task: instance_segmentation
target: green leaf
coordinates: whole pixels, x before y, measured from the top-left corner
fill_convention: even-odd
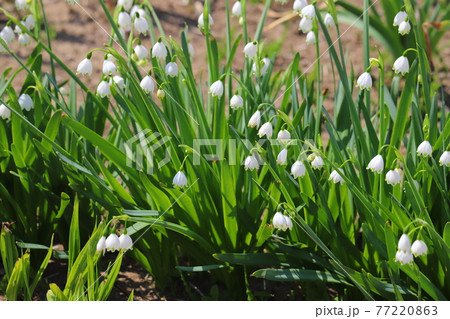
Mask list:
[[[295,269],[261,269],[251,274],[256,277],[270,280],[279,281],[315,281],[327,283],[336,283],[343,284],[352,286],[342,277],[336,274],[328,272],[315,270]]]
[[[189,267],[183,266],[176,266],[177,269],[188,272],[202,272],[207,271],[224,268],[226,268],[229,266],[218,264],[214,265],[196,266]]]

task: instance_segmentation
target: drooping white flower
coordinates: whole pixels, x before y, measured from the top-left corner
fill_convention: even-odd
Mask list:
[[[255,40],[254,42],[250,42],[246,44],[243,51],[245,55],[245,57],[251,58],[255,58],[257,56],[258,48],[258,44]]]
[[[314,5],[311,4],[306,6],[301,10],[300,16],[303,18],[314,19],[316,14],[315,10]]]
[[[282,213],[278,212],[276,212],[272,220],[272,224],[274,228],[279,230],[283,230],[287,229],[286,221],[285,217]]]
[[[116,65],[112,62],[108,60],[104,60],[102,69],[103,73],[103,74],[111,76],[116,70]]]
[[[203,13],[201,13],[198,19],[198,24],[199,28],[203,27],[204,25],[204,18]],[[212,26],[214,23],[212,16],[210,14],[208,15],[209,23],[208,21],[209,26]]]
[[[134,27],[137,33],[141,33],[145,36],[149,28],[148,21],[144,18],[146,17],[138,16],[137,16],[134,21]]]
[[[120,90],[124,89],[125,85],[125,81],[123,77],[117,75],[113,77],[113,81],[117,86]]]
[[[20,106],[22,110],[30,111],[34,106],[33,100],[31,98],[28,94],[21,94],[18,100]]]
[[[118,18],[118,26],[124,30],[126,31],[130,31],[132,26],[132,21],[131,17],[128,12],[123,11],[119,13]]]
[[[294,178],[302,177],[305,175],[306,171],[306,169],[302,161],[297,161],[292,165],[291,170],[291,174],[292,174]]]
[[[129,250],[130,249],[132,250],[133,243],[132,239],[129,235],[125,234],[121,234],[119,238],[120,248],[121,249]]]
[[[324,162],[322,158],[323,157],[317,156],[316,155],[313,161],[311,161],[311,165],[313,169],[320,169],[324,166]]]
[[[311,31],[313,27],[313,20],[308,18],[302,18],[299,23],[299,31],[300,29],[303,33],[307,33]]]
[[[261,127],[258,132],[258,135],[261,139],[264,135],[269,139],[270,139],[273,133],[273,128],[271,123],[269,122],[265,122]]]
[[[248,127],[254,127],[258,128],[260,124],[261,115],[260,111],[256,111],[251,117],[249,120],[248,125]]]
[[[431,156],[432,152],[432,147],[429,141],[423,141],[417,148],[417,155],[425,157]]]
[[[106,240],[105,236],[102,236],[98,242],[96,248],[96,252],[98,253],[102,252],[104,255],[106,248]]]
[[[216,97],[221,97],[223,94],[224,89],[222,81],[218,80],[219,81],[216,81],[210,86],[209,91],[213,97],[218,96]]]
[[[141,80],[140,85],[144,92],[148,94],[153,92],[155,87],[154,81],[151,76],[147,75]]]
[[[286,144],[290,142],[291,135],[289,131],[284,129],[282,130],[280,130],[277,135],[277,138],[280,143]]]
[[[343,178],[342,179],[342,175],[344,175],[344,171],[340,168],[339,167],[339,172],[335,170],[332,171],[330,175],[329,180],[333,181],[334,184],[340,183],[341,185],[345,182]]]
[[[439,162],[440,166],[443,166],[450,167],[450,151],[444,151],[442,155],[440,157]]]
[[[110,83],[104,80],[100,82],[97,88],[97,92],[102,98],[111,96]]]
[[[179,72],[177,63],[173,62],[170,62],[166,65],[165,70],[166,75],[172,77],[172,78],[178,76],[178,72]]]
[[[25,11],[29,9],[29,5],[27,1],[28,0],[15,0],[15,6],[18,10],[22,10]]]
[[[31,38],[28,34],[24,33],[20,34],[19,33],[18,40],[20,45],[23,46],[28,46],[31,42]]]
[[[244,102],[243,98],[239,95],[233,95],[231,99],[230,100],[230,108],[234,109],[238,109],[243,107],[244,103]]]
[[[77,68],[77,74],[80,73],[83,75],[89,75],[89,77],[92,73],[92,63],[90,59],[88,58],[86,58],[80,62]]]
[[[395,186],[401,182],[401,177],[398,171],[396,170],[390,170],[386,175],[385,181],[386,179],[387,184],[389,184],[393,186]]]
[[[0,33],[0,37],[7,43],[11,43],[14,41],[15,37],[14,31],[13,30],[10,26],[6,25],[2,30]]]
[[[335,26],[335,22],[332,15],[329,13],[327,13],[324,18],[324,23],[328,28],[332,28],[331,27]]]
[[[3,104],[1,104],[0,107],[0,117],[5,120],[6,119],[10,119],[11,115],[11,110]]]
[[[291,218],[288,216],[284,216],[285,218],[285,225],[287,229],[292,230],[293,226],[293,224]]]
[[[397,73],[401,73],[403,75],[404,75],[409,72],[409,68],[410,68],[408,59],[404,56],[401,56],[394,62],[392,70],[393,69],[397,75]]]
[[[410,30],[411,30],[411,26],[409,22],[410,21],[404,21],[400,23],[398,31],[402,36],[408,34],[409,34]]]
[[[301,10],[308,5],[306,0],[295,0],[293,6],[293,11],[298,14],[300,15],[301,14]]]
[[[281,150],[277,157],[276,163],[280,165],[285,165],[287,160],[287,149],[283,148],[285,149]]]
[[[394,26],[398,26],[403,22],[408,20],[408,16],[406,12],[404,11],[399,11],[394,18],[393,25]]]
[[[177,172],[173,179],[173,185],[174,187],[178,187],[183,188],[181,187],[186,187],[188,182],[187,183],[187,178],[185,174],[181,171]]]
[[[164,61],[167,55],[167,50],[165,46],[162,42],[158,42],[153,46],[152,51],[152,57],[159,59],[162,61]]]
[[[413,261],[413,256],[410,252],[398,251],[397,252],[395,257],[395,261],[400,263],[402,265],[408,264],[411,265]]]
[[[34,18],[33,15],[28,15],[25,19],[23,24],[24,24],[25,27],[29,30],[30,30],[34,29],[35,25],[35,23],[36,23]]]
[[[314,32],[315,31],[309,31],[306,36],[306,43],[311,45],[316,44],[316,36]]]
[[[119,237],[115,234],[110,234],[107,238],[105,242],[106,250],[109,251],[113,252],[117,250],[120,250],[120,244]]]
[[[249,170],[252,171],[259,168],[259,164],[258,161],[255,156],[251,155],[249,155],[245,160],[244,164],[245,170]]]
[[[372,80],[371,76],[368,72],[364,72],[358,77],[356,87],[360,88],[362,91],[363,89],[370,90],[372,87]]]
[[[242,15],[242,10],[241,3],[240,1],[236,1],[233,6],[232,9],[232,16],[239,17]]]
[[[146,18],[147,16],[147,14],[145,10],[138,5],[133,5],[133,6],[130,11],[130,16],[133,18],[137,17],[139,14],[139,17]]]
[[[259,64],[263,66],[260,68],[260,72],[261,76],[265,75],[270,65],[271,61],[269,58],[263,58]],[[257,71],[256,61],[253,65],[252,70],[254,75],[256,75]]]
[[[118,0],[117,5],[123,7],[125,11],[130,11],[130,10],[133,5],[134,0]]]
[[[158,89],[157,92],[157,98],[161,100],[164,99],[165,95],[166,95],[164,90],[160,89]]]
[[[410,240],[407,234],[402,234],[402,235],[399,240],[398,245],[398,250],[407,253],[405,252],[410,252],[411,248],[411,245]]]
[[[424,241],[420,240],[415,240],[417,241],[414,241],[411,247],[411,253],[416,257],[423,255],[426,255],[428,250],[427,246]]]
[[[138,44],[134,49],[134,51],[139,60],[142,60],[148,58],[148,51],[146,47],[140,44]]]
[[[384,161],[382,156],[380,155],[376,155],[369,163],[367,167],[367,169],[369,169],[373,172],[375,172],[379,174],[381,174],[384,168]]]

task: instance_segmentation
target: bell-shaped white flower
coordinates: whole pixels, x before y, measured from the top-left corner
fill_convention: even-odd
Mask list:
[[[313,20],[312,20],[308,18],[302,18],[299,23],[299,31],[300,29],[303,33],[307,33],[311,31],[313,27]]]
[[[134,51],[139,60],[142,60],[148,58],[148,51],[146,47],[140,44],[139,44],[135,46]]]
[[[117,75],[112,78],[114,83],[116,84],[118,88],[122,90],[123,88],[124,90],[125,85],[125,81],[123,77]]]
[[[232,16],[239,17],[242,15],[242,10],[241,3],[240,1],[236,1],[233,6],[232,9]]]
[[[329,180],[333,181],[334,184],[340,183],[341,185],[345,182],[342,176],[344,173],[342,169],[340,168],[337,170],[339,171],[333,170],[330,175]]]
[[[244,103],[244,102],[243,98],[239,95],[233,95],[231,99],[230,100],[230,108],[234,109],[238,109],[243,107]]]
[[[314,32],[315,31],[309,31],[306,36],[306,43],[311,45],[316,44],[316,36]]]
[[[20,45],[23,46],[28,46],[31,42],[31,38],[28,34],[24,33],[20,34],[19,33],[18,40]]]
[[[393,69],[397,75],[397,73],[401,73],[403,75],[404,75],[409,72],[409,68],[410,68],[408,59],[404,56],[401,56],[394,62],[392,70]]]
[[[149,94],[153,92],[155,88],[155,84],[154,81],[151,76],[147,75],[141,80],[140,85],[142,89],[143,89],[145,93]]]
[[[118,0],[117,5],[118,6],[119,6],[123,7],[125,11],[130,11],[130,10],[133,5],[134,0]]]
[[[284,129],[282,130],[280,130],[277,135],[277,139],[280,143],[285,144],[289,143],[290,141],[291,135],[289,131]]]
[[[398,26],[403,22],[408,20],[408,16],[406,12],[404,11],[399,11],[394,18],[393,25],[394,26]]]
[[[97,92],[102,98],[111,96],[110,83],[104,80],[100,82],[97,88]]]
[[[25,19],[23,24],[24,24],[25,27],[29,30],[35,29],[34,28],[36,23],[34,18],[33,15],[28,15]]]
[[[425,157],[431,156],[432,154],[432,147],[429,141],[423,141],[417,148],[417,155]]]
[[[367,169],[369,169],[373,172],[375,172],[379,174],[381,174],[384,168],[384,161],[382,156],[380,155],[376,155],[369,163],[367,167]]]
[[[269,58],[263,58],[261,61],[260,66],[261,64],[260,72],[261,76],[265,75],[270,65],[271,61]],[[256,75],[257,71],[257,68],[256,63],[254,63],[252,69],[254,75]]]
[[[106,240],[105,236],[102,236],[99,240],[96,247],[96,252],[98,253],[102,252],[104,255],[106,248]]]
[[[424,241],[420,240],[415,240],[417,241],[414,241],[411,247],[411,253],[416,257],[427,254],[428,250],[427,246]]]
[[[282,213],[278,212],[276,212],[272,220],[272,224],[274,228],[279,230],[283,230],[287,229],[286,221],[285,217]]]
[[[159,59],[162,61],[164,61],[167,55],[167,50],[165,46],[162,42],[158,42],[153,46],[152,51],[152,57]]]
[[[400,23],[398,31],[402,36],[408,34],[409,34],[410,30],[411,30],[411,26],[409,22],[410,21],[404,21]]]
[[[34,106],[33,100],[31,98],[28,94],[21,94],[18,100],[20,106],[22,110],[30,111]]]
[[[256,170],[259,168],[259,164],[258,161],[255,156],[251,155],[249,155],[245,160],[244,164],[245,170],[249,170],[251,171]]]
[[[149,28],[148,21],[143,17],[139,15],[139,16],[136,17],[134,21],[134,27],[137,33],[141,34],[141,33],[145,36]]]
[[[77,68],[77,74],[80,73],[83,75],[92,75],[92,69],[93,69],[91,60],[88,58],[86,58],[80,62]]]
[[[138,5],[133,5],[133,6],[130,11],[130,15],[133,19],[134,18],[138,16],[142,18],[146,18],[147,16],[147,14],[145,10]]]
[[[248,125],[248,127],[254,127],[258,128],[260,124],[261,115],[260,111],[256,111],[251,117],[249,120]]]
[[[109,251],[113,252],[117,250],[120,250],[120,242],[119,237],[115,234],[110,234],[107,238],[105,242],[106,250]]]
[[[181,171],[180,171],[178,172],[177,172],[173,179],[173,185],[174,187],[178,187],[183,188],[181,187],[186,187],[187,185],[188,184],[186,175]]]
[[[439,162],[440,166],[443,166],[450,167],[450,151],[444,151],[442,155],[440,157]]]
[[[0,37],[7,43],[11,43],[13,42],[15,38],[15,34],[13,30],[10,26],[6,25],[2,30],[0,33]]]
[[[397,251],[395,258],[395,261],[400,263],[402,265],[409,264],[410,266],[413,262],[413,255],[410,253],[412,252]]]
[[[11,115],[11,110],[3,104],[1,104],[0,107],[0,117],[5,120],[6,119],[10,119]]]
[[[211,85],[209,89],[209,92],[214,98],[215,96],[220,97],[223,95],[224,87],[222,81],[218,80],[219,81],[216,81]]]
[[[130,31],[132,26],[132,21],[131,17],[128,12],[123,11],[119,13],[118,18],[118,26],[124,30],[126,31]]]
[[[287,160],[287,149],[282,149],[284,150],[281,150],[277,157],[276,163],[280,165],[285,165]]]
[[[177,63],[173,62],[170,62],[166,65],[165,70],[166,75],[172,77],[172,78],[178,76],[178,72],[179,72]]]
[[[261,139],[264,135],[269,139],[270,139],[273,133],[273,128],[271,123],[269,122],[265,122],[261,127],[258,132],[258,135]]]
[[[103,74],[110,76],[116,72],[116,65],[112,62],[108,60],[104,60],[102,70]]]
[[[294,178],[302,177],[305,175],[306,171],[306,169],[302,161],[297,161],[292,165],[291,170],[291,174],[292,174]]]
[[[308,5],[307,1],[305,0],[295,0],[293,6],[293,11],[298,14],[300,15],[301,14],[301,10]]]
[[[15,6],[18,10],[22,10],[25,11],[29,9],[29,4],[27,0],[15,0]]]
[[[303,18],[314,19],[316,14],[315,10],[314,5],[311,4],[306,6],[301,10],[300,16]]]
[[[385,181],[386,179],[387,184],[389,184],[393,186],[395,186],[401,182],[401,177],[398,171],[396,170],[390,170],[386,175]]]
[[[131,249],[132,250],[133,243],[132,239],[129,235],[125,234],[121,234],[119,237],[120,249],[129,250]]]
[[[327,13],[324,18],[324,23],[328,28],[332,28],[331,27],[335,26],[335,22],[332,15],[329,13]]]
[[[372,87],[372,80],[371,76],[368,72],[364,72],[358,77],[356,87],[360,88],[362,91],[363,89],[370,90]]]
[[[201,13],[198,19],[198,24],[199,28],[203,27],[204,25],[204,18],[203,13]],[[212,26],[214,23],[212,16],[209,13],[208,17],[209,23],[208,21],[209,26]]]
[[[245,57],[251,58],[255,58],[257,56],[258,48],[258,44],[255,40],[254,42],[250,42],[246,44],[243,51],[245,55]]]
[[[292,230],[293,226],[293,224],[291,218],[288,216],[284,216],[285,218],[285,225],[287,229]]]
[[[411,243],[409,238],[407,234],[402,234],[402,235],[399,240],[398,245],[398,250],[407,253],[405,252],[410,252],[411,248]]]
[[[321,169],[324,165],[324,161],[323,161],[322,157],[319,156],[315,156],[314,160],[311,161],[311,165],[313,169]]]
[[[166,95],[164,90],[160,89],[158,89],[157,92],[157,98],[161,100],[165,98],[165,94]]]

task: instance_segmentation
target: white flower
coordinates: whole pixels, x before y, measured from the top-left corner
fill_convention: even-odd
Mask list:
[[[255,40],[254,42],[250,42],[246,44],[243,51],[245,55],[245,57],[251,58],[255,58],[257,56],[258,48],[258,44]]]
[[[276,212],[272,220],[272,224],[275,229],[283,230],[287,229],[286,221],[285,217],[282,213],[278,212]]]
[[[439,163],[442,166],[450,167],[450,151],[444,151],[442,155],[440,156]]]
[[[10,119],[11,115],[11,110],[3,104],[1,104],[0,107],[0,117],[5,120],[6,119]]]
[[[133,18],[137,17],[138,14],[140,16],[138,17],[146,18],[147,14],[145,10],[138,5],[135,5],[131,8],[130,12],[130,16]]]
[[[279,142],[285,144],[289,143],[291,136],[290,132],[287,130],[283,129],[278,132],[277,138]]]
[[[293,224],[291,218],[288,216],[284,216],[285,218],[285,225],[287,229],[292,230],[293,226]]]
[[[152,76],[147,75],[141,80],[140,85],[144,92],[148,94],[153,92],[155,87],[154,80],[150,77]]]
[[[261,62],[259,63],[263,66],[260,69],[261,76],[262,75],[266,74],[266,73],[271,61],[269,58],[263,58]],[[257,68],[255,63],[254,62],[252,69],[254,75],[256,75],[257,71]]]
[[[413,256],[410,252],[398,251],[397,252],[395,257],[395,261],[399,262],[402,265],[409,264],[411,265],[413,261]]]
[[[372,80],[371,76],[368,72],[364,72],[358,77],[356,87],[360,88],[362,91],[363,89],[370,90],[372,87]]]
[[[248,127],[254,127],[258,128],[260,124],[261,115],[260,111],[256,111],[251,117],[248,123]]]
[[[307,18],[311,19],[311,20],[315,18],[315,9],[313,5],[312,4],[305,6],[301,11],[300,16],[303,18]]]
[[[145,59],[148,58],[148,51],[146,47],[140,44],[138,44],[134,49],[134,51],[139,60]]]
[[[25,18],[24,25],[28,30],[32,30],[35,26],[35,22],[36,23],[34,18],[33,15],[29,15]]]
[[[146,21],[145,17],[139,16],[140,17],[136,17],[134,21],[134,27],[137,33],[143,33],[145,36],[149,28],[147,20]]]
[[[316,44],[316,36],[314,32],[315,31],[309,31],[306,36],[306,43],[309,44]]]
[[[165,70],[166,75],[167,75],[173,78],[174,77],[178,76],[178,71],[179,73],[178,66],[175,62],[171,62],[166,65]]]
[[[221,97],[223,94],[224,86],[223,88],[223,83],[219,80],[215,82],[210,86],[209,91],[213,97],[218,96],[216,97]]]
[[[189,55],[192,57],[194,56],[195,52],[193,45],[192,45],[189,41],[188,46]]]
[[[0,33],[0,37],[7,43],[11,43],[14,41],[15,37],[14,31],[13,30],[10,26],[6,25],[2,30]]]
[[[102,236],[98,242],[96,248],[97,253],[98,253],[102,252],[104,255],[106,248],[106,240],[105,236]]]
[[[165,95],[166,95],[164,90],[160,89],[158,89],[157,92],[157,98],[161,100],[164,99]]]
[[[123,77],[117,75],[113,77],[113,81],[117,86],[120,89],[124,89],[125,85],[125,81],[124,81]]]
[[[19,34],[18,39],[20,45],[25,46],[29,45],[31,43],[31,39],[29,35],[28,34],[22,33],[23,34]]]
[[[417,154],[424,157],[431,156],[432,152],[432,147],[429,141],[424,141],[418,146],[417,150]]]
[[[134,0],[118,0],[117,5],[123,7],[125,11],[130,11],[131,8],[133,4]]]
[[[109,97],[111,94],[110,87],[110,83],[106,81],[101,81],[98,86],[97,88],[97,92],[102,98],[105,97]]]
[[[162,61],[164,61],[167,55],[167,50],[165,46],[162,42],[158,42],[153,46],[152,51],[152,57],[160,59]]]
[[[105,242],[105,246],[107,251],[109,251],[113,252],[117,250],[120,250],[120,242],[118,236],[115,234],[110,234],[107,238]]]
[[[406,12],[404,11],[399,11],[394,18],[393,25],[394,26],[398,26],[403,22],[408,20],[408,16]]]
[[[284,150],[281,150],[277,157],[276,163],[280,165],[285,165],[287,160],[287,149],[282,149]]]
[[[407,234],[402,234],[402,235],[399,240],[398,245],[398,250],[407,253],[405,252],[410,252],[411,248],[411,244],[409,238]]]
[[[187,178],[183,172],[182,171],[178,171],[180,172],[177,172],[173,179],[173,185],[174,187],[178,187],[183,188],[181,187],[186,187],[188,182],[187,183]]]
[[[414,241],[411,247],[411,253],[416,257],[427,254],[428,249],[424,241],[420,240],[415,240],[417,241]]]
[[[410,30],[411,30],[411,26],[409,22],[410,21],[403,21],[399,26],[398,32],[402,35],[409,34]]]
[[[303,33],[307,33],[311,31],[313,27],[313,20],[312,20],[308,18],[302,18],[299,23],[299,31],[300,29]]]
[[[238,109],[243,107],[244,103],[244,102],[243,98],[239,95],[233,95],[230,101],[230,108],[234,109]]]
[[[273,133],[273,128],[271,123],[269,122],[265,122],[261,127],[258,132],[258,135],[261,139],[264,135],[269,139],[270,139]]]
[[[292,165],[291,170],[291,174],[292,174],[294,178],[302,177],[305,175],[306,171],[306,169],[304,165],[301,161],[297,161]]]
[[[343,178],[342,177],[344,174],[343,170],[340,168],[339,167],[339,172],[335,170],[334,169],[330,175],[329,180],[332,180],[334,184],[340,183],[341,185],[345,182]]]
[[[199,28],[203,27],[204,25],[204,17],[202,12],[198,19],[198,24]],[[212,26],[214,23],[212,16],[209,13],[208,17],[209,21],[209,26]]]
[[[311,165],[313,169],[320,169],[324,166],[324,162],[322,158],[319,156],[315,156],[314,160],[312,162],[311,160]]]
[[[130,248],[132,251],[132,247],[133,243],[132,239],[129,235],[125,234],[121,234],[119,238],[120,248],[121,249],[129,250]]]
[[[394,62],[392,70],[393,69],[397,75],[397,73],[401,73],[403,75],[404,75],[409,72],[409,62],[408,60],[405,56],[401,56]]]
[[[28,0],[15,0],[15,5],[18,10],[22,10],[24,11],[28,10],[29,6],[28,2],[26,1]]]
[[[30,111],[34,106],[33,100],[31,98],[28,94],[23,94],[19,97],[18,101],[20,106],[22,110]]]
[[[396,170],[391,170],[386,174],[386,178],[385,179],[387,183],[393,186],[395,186],[400,183],[401,179],[401,177],[398,171]]]
[[[324,20],[324,24],[329,28],[333,27],[334,25],[335,27],[335,22],[332,15],[329,13],[328,12],[325,16]]]
[[[122,11],[124,12],[120,12],[118,16],[118,26],[124,30],[126,31],[130,31],[131,30],[132,22],[131,15],[130,17],[129,13]]]
[[[306,0],[295,0],[293,6],[293,11],[300,15],[303,8],[307,6],[307,4]]]
[[[258,161],[255,156],[251,155],[250,155],[245,159],[244,166],[245,166],[245,170],[249,170],[251,171],[259,168],[259,164]]]
[[[384,161],[382,156],[380,155],[376,155],[369,163],[367,167],[367,169],[369,169],[373,172],[378,172],[376,173],[381,174],[384,168]]]
[[[233,6],[232,9],[232,15],[236,17],[240,17],[242,14],[241,2],[240,1],[236,1]]]
[[[92,73],[92,63],[90,59],[88,58],[86,58],[80,62],[77,68],[77,74],[80,73],[83,75],[89,75],[89,77]]]
[[[112,62],[108,60],[104,60],[103,65],[103,66],[102,70],[105,75],[107,75],[111,76],[116,70],[116,65]]]

